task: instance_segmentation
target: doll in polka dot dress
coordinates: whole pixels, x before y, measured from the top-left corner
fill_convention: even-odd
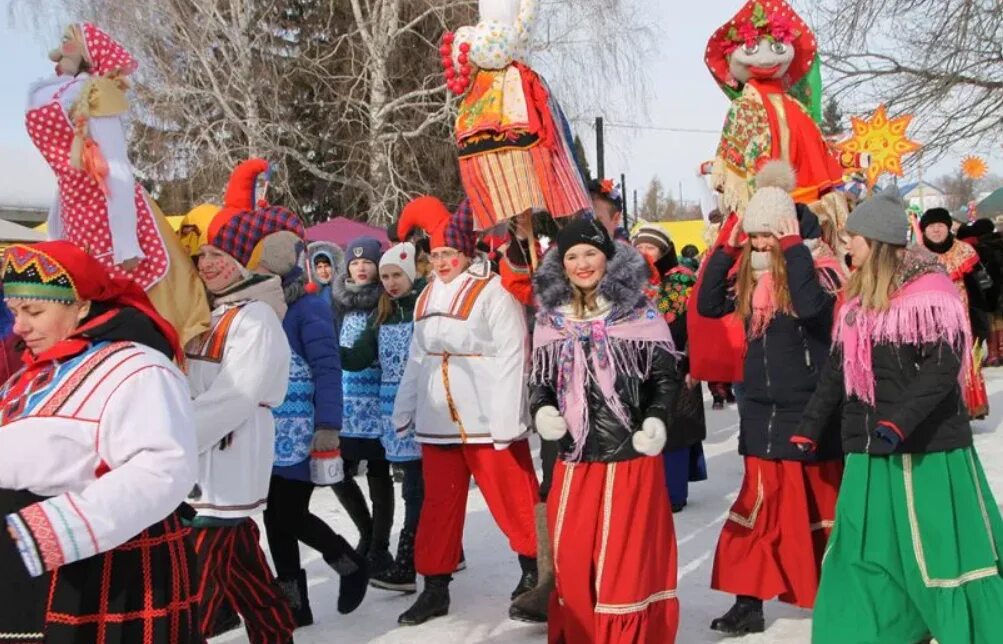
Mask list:
[[[132,278],[147,292],[160,313],[174,325],[184,341],[208,328],[208,305],[190,261],[154,203],[135,180],[128,156],[123,120],[129,107],[125,92],[128,86],[124,78],[136,70],[138,62],[118,43],[91,23],[78,23],[66,28],[59,46],[48,55],[56,65],[54,77],[36,82],[29,91],[26,125],[29,136],[57,177],[58,195],[49,213],[49,237],[73,242],[106,266],[115,278]]]

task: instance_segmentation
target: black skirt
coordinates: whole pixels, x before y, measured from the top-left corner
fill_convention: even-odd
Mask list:
[[[37,644],[43,641],[45,615],[50,579],[48,574],[34,578],[30,577],[18,551],[6,534],[6,526],[3,517],[44,499],[26,491],[0,490],[0,527],[4,532],[0,537],[0,642],[7,644]]]

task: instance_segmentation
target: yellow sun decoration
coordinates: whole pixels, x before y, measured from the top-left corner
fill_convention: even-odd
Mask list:
[[[867,153],[871,156],[870,165],[866,170],[869,187],[873,187],[880,175],[886,173],[898,176],[903,176],[902,160],[904,156],[920,149],[921,144],[911,140],[905,134],[913,116],[905,115],[893,118],[888,117],[886,108],[882,103],[869,120],[851,116],[852,130],[852,137],[838,144],[838,148],[842,151],[854,153]]]

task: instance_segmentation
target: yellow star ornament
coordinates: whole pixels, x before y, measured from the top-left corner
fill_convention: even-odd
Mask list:
[[[871,159],[867,172],[868,187],[873,187],[880,175],[886,173],[903,176],[902,160],[904,156],[920,149],[921,144],[911,140],[906,136],[906,131],[913,117],[911,114],[889,119],[886,108],[882,103],[869,120],[851,116],[852,137],[837,144],[838,149],[844,152],[869,154]]]
[[[978,180],[984,178],[988,171],[988,166],[984,159],[978,156],[966,156],[962,161],[961,168],[965,177],[972,180]]]

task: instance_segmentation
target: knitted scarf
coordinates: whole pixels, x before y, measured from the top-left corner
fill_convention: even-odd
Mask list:
[[[909,250],[900,276],[896,280],[897,286],[887,311],[863,310],[858,297],[848,301],[842,309],[836,328],[836,344],[842,348],[845,386],[847,396],[855,396],[871,406],[875,405],[875,380],[872,361],[872,351],[875,344],[916,345],[946,341],[962,358],[963,363],[958,376],[960,383],[964,386],[965,375],[970,368],[972,339],[966,311],[953,284],[937,261],[926,252]]]
[[[655,350],[660,347],[678,357],[667,325],[662,317],[648,304],[618,318],[614,317],[616,309],[600,299],[600,315],[586,320],[579,320],[568,317],[568,307],[538,315],[533,338],[533,363],[531,379],[532,384],[547,384],[555,388],[561,414],[567,421],[574,444],[570,460],[579,461],[589,430],[587,391],[590,382],[598,385],[607,406],[624,426],[630,427],[632,423],[629,413],[616,392],[616,384],[620,375],[643,381],[649,377]],[[585,345],[590,345],[590,356],[586,356]],[[555,371],[557,382],[551,382]]]

